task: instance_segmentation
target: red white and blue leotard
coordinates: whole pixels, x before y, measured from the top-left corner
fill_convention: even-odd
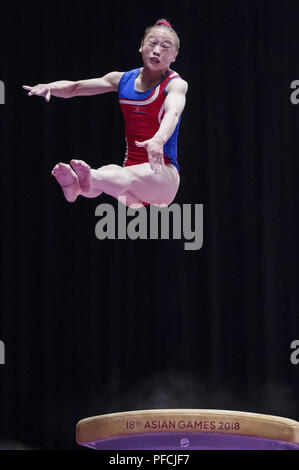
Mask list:
[[[182,78],[175,72],[171,69],[165,79],[152,89],[145,92],[140,92],[135,89],[135,81],[141,68],[137,68],[123,74],[118,86],[119,96],[119,101],[123,115],[125,124],[126,146],[126,152],[123,166],[137,165],[143,163],[148,163],[148,155],[145,148],[136,147],[135,141],[143,142],[153,137],[158,130],[165,112],[164,107],[164,103],[167,95],[165,89],[169,82],[176,78]],[[172,135],[163,147],[164,157],[165,163],[171,163],[179,170],[177,159],[177,138],[181,116]]]

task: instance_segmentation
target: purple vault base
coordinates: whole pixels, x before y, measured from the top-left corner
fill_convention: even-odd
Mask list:
[[[179,450],[183,451],[194,450],[299,450],[299,444],[270,439],[249,436],[230,434],[208,433],[147,433],[143,434],[124,436],[84,443],[83,445],[96,450]]]

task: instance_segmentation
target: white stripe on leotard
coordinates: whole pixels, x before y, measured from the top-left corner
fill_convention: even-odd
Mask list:
[[[152,97],[149,98],[145,100],[134,100],[122,99],[118,101],[123,104],[128,104],[140,106],[149,104],[156,100],[157,96],[158,97],[160,89],[160,85],[156,88],[155,92]]]

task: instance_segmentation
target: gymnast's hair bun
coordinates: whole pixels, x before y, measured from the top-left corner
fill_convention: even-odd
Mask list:
[[[169,27],[171,29],[172,29],[172,25],[165,19],[159,19],[155,24],[155,26],[159,26],[161,25]]]

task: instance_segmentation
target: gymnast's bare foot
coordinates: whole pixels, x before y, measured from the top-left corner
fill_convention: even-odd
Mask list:
[[[65,197],[68,202],[74,202],[79,194],[81,194],[78,178],[76,174],[68,164],[59,163],[52,169],[52,174],[56,179],[61,186]]]
[[[75,171],[77,175],[79,183],[81,190],[81,194],[84,195],[90,192],[91,186],[91,178],[92,178],[90,166],[88,164],[81,160],[76,160],[74,159],[70,162],[72,167]]]

